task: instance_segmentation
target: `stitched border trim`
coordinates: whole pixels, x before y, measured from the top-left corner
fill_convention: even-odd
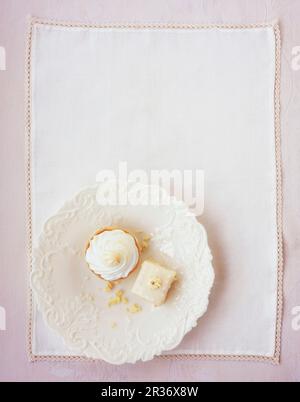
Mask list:
[[[280,364],[282,319],[283,313],[283,233],[282,215],[283,211],[282,204],[281,132],[280,119],[280,91],[281,69],[281,47],[280,30],[278,22],[255,24],[210,24],[206,25],[190,24],[126,24],[122,23],[116,24],[100,24],[47,20],[31,17],[28,25],[27,44],[25,66],[25,101],[26,107],[25,111],[26,139],[26,179],[27,201],[27,218],[28,240],[27,244],[29,273],[32,269],[32,194],[31,171],[32,165],[31,152],[32,148],[31,133],[32,104],[31,97],[31,86],[32,82],[31,65],[33,30],[35,24],[70,28],[129,29],[238,29],[273,28],[275,39],[275,71],[274,104],[275,144],[276,172],[276,201],[277,239],[277,302],[275,347],[274,356],[246,355],[191,354],[160,355],[155,359],[170,360],[212,360],[269,362],[275,364]],[[30,361],[99,361],[80,356],[44,355],[34,355],[32,351],[33,321],[33,297],[31,288],[28,283],[29,294],[28,299],[28,310],[29,314],[28,321],[28,352]]]

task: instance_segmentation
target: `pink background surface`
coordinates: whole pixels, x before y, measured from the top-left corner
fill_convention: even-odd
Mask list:
[[[0,134],[1,186],[0,209],[1,213],[0,240],[0,305],[6,309],[7,319],[7,331],[0,331],[0,380],[39,381],[147,381],[300,381],[300,332],[292,329],[292,309],[300,304],[300,219],[300,118],[300,69],[292,69],[292,48],[300,45],[300,0],[114,0],[26,0],[0,0],[0,45],[6,48],[6,71],[0,71]],[[27,283],[25,195],[24,142],[24,66],[26,19],[29,15],[45,18],[103,23],[108,22],[131,22],[224,23],[253,23],[279,19],[281,27],[283,44],[282,61],[282,141],[284,209],[285,302],[282,341],[282,361],[278,367],[263,363],[177,360],[167,361],[156,359],[150,362],[132,365],[114,366],[101,362],[93,363],[71,362],[29,362],[26,353],[26,297]]]

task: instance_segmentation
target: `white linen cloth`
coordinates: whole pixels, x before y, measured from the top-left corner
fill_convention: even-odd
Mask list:
[[[275,42],[273,27],[242,29],[211,28],[207,29],[153,29],[67,27],[35,23],[33,31],[31,63],[32,87],[32,191],[33,241],[34,246],[46,219],[56,212],[64,202],[84,187],[94,183],[97,172],[102,169],[116,169],[119,161],[127,161],[129,169],[203,169],[205,173],[205,210],[201,220],[206,227],[214,259],[216,281],[207,313],[192,332],[187,335],[179,347],[168,353],[273,356],[275,347],[277,287],[276,184],[274,121]],[[33,338],[33,355],[69,355],[61,339],[45,325],[39,312],[34,307]]]

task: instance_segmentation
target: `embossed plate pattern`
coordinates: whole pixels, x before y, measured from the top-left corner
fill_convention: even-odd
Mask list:
[[[78,355],[96,359],[101,359],[114,364],[133,363],[139,360],[147,361],[160,354],[177,346],[187,332],[197,325],[197,321],[207,310],[209,294],[214,280],[211,254],[208,245],[205,229],[189,211],[185,204],[170,197],[169,205],[151,206],[101,206],[96,201],[96,187],[91,187],[80,192],[45,223],[43,230],[33,254],[34,262],[31,283],[35,298],[47,324],[63,338],[67,347]],[[133,314],[127,311],[127,305],[121,304],[109,308],[107,303],[112,294],[104,291],[105,283],[89,271],[84,259],[84,248],[87,241],[96,229],[111,225],[123,227],[137,232],[142,231],[153,234],[148,250],[144,253],[143,258],[149,256],[166,265],[177,270],[179,279],[172,288],[165,304],[156,308],[134,295],[130,292],[136,273],[119,283],[115,288],[124,290],[130,303],[138,303],[142,308],[141,313]]]

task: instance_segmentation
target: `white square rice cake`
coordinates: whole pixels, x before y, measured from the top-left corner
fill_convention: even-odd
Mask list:
[[[161,305],[165,301],[168,292],[172,284],[176,278],[176,273],[174,270],[168,269],[150,260],[143,261],[143,263],[132,289],[132,292],[157,306]]]

